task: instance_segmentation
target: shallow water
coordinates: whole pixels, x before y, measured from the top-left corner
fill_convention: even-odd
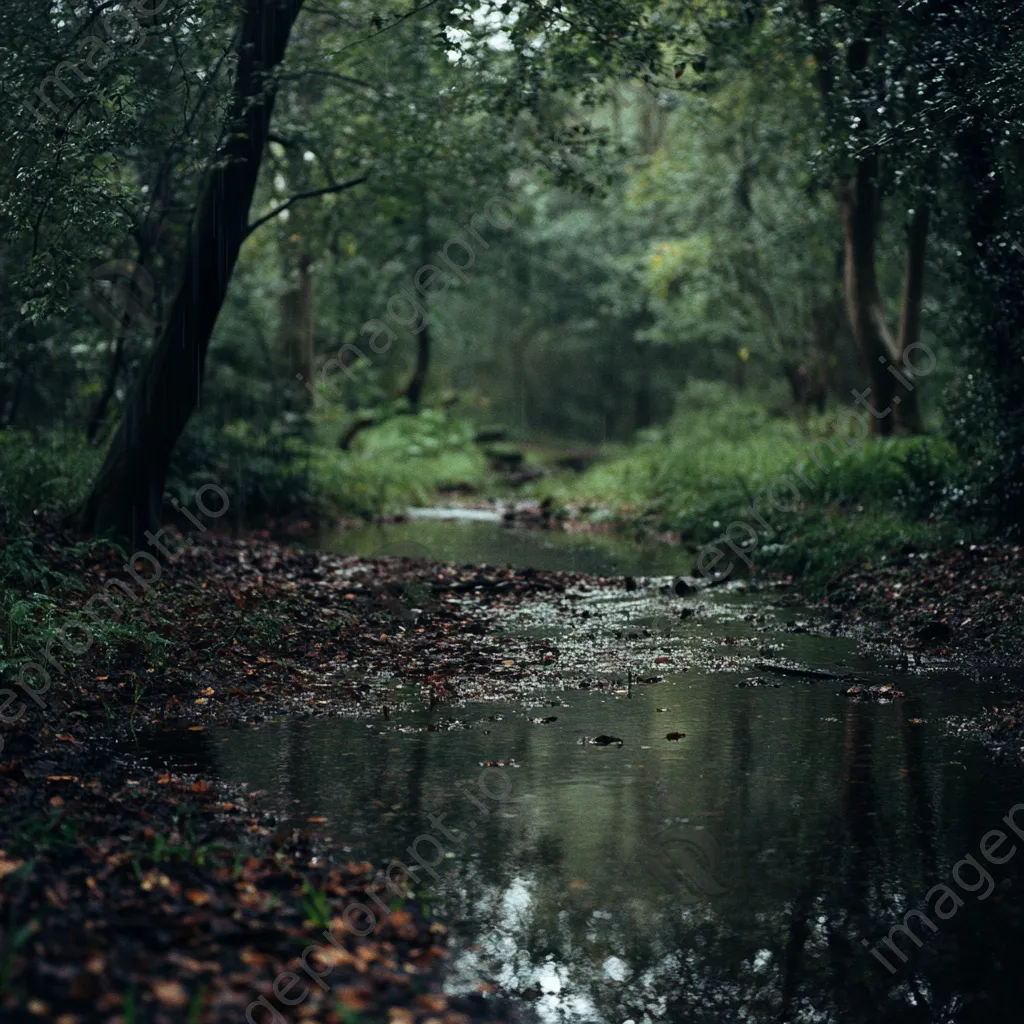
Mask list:
[[[545,570],[575,571],[598,575],[638,574],[647,575],[673,575],[693,572],[693,553],[684,549],[654,542],[638,544],[615,534],[576,533],[505,527],[490,521],[449,521],[419,517],[405,522],[369,525],[360,529],[335,533],[324,538],[321,546],[326,550],[363,556],[406,555],[430,561],[450,561],[461,564],[485,563],[492,565]],[[416,510],[422,513],[450,514],[450,510]]]
[[[1022,855],[996,867],[979,856],[981,837],[1001,826],[1010,835],[999,856],[1024,841],[999,822],[1024,794],[1019,771],[949,729],[947,718],[1004,700],[1006,681],[931,666],[903,674],[861,656],[852,641],[793,630],[794,612],[774,606],[770,596],[718,590],[702,595],[690,620],[651,610],[679,604],[644,588],[577,601],[575,616],[545,605],[517,613],[510,628],[563,645],[558,677],[531,705],[489,701],[432,710],[415,704],[384,719],[288,720],[245,731],[192,734],[198,744],[176,761],[267,792],[297,824],[325,816],[318,829],[354,859],[427,861],[417,893],[453,925],[453,990],[497,981],[524,1020],[616,1024],[662,1021],[1019,1021],[1017,965],[1024,950]],[[421,521],[338,539],[334,547],[365,553],[374,545],[421,544],[435,557],[614,573],[682,572],[678,551],[639,550],[618,539],[511,532],[492,526]],[[661,681],[628,685],[611,663],[593,666],[598,636],[629,621],[653,621],[655,635],[637,641]],[[773,674],[754,665],[779,659],[898,685],[907,697],[887,704],[857,703],[837,693],[846,683]],[[911,918],[922,948],[896,934],[908,962],[882,948],[894,974],[869,952],[912,907],[923,907],[938,930]],[[924,895],[943,882],[963,901],[945,921],[924,905]],[[991,872],[992,893],[968,863],[951,872],[967,853]],[[604,733],[623,740],[603,748],[578,742]],[[755,675],[778,687],[737,687]],[[514,761],[515,767],[481,768],[483,761]]]

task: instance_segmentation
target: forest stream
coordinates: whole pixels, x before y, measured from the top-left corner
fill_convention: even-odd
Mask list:
[[[1024,632],[1024,0],[947,3],[552,0],[0,0],[0,726],[0,1024],[1020,1024],[1024,937]]]
[[[122,755],[254,789],[297,826],[313,821],[326,852],[376,863],[419,856],[429,865],[414,892],[451,928],[449,992],[495,991],[522,1021],[610,1024],[653,1021],[940,1021],[930,1007],[967,1006],[961,1021],[998,1019],[989,1010],[1015,1001],[1015,966],[1024,950],[1024,893],[1015,859],[996,867],[978,854],[981,842],[1001,821],[1021,798],[1020,772],[958,727],[961,718],[1006,700],[1013,680],[1005,673],[964,671],[927,657],[907,667],[864,651],[781,599],[785,591],[730,584],[677,598],[664,595],[684,555],[666,546],[641,547],[619,537],[510,530],[494,523],[423,518],[328,536],[322,546],[348,554],[427,554],[431,559],[635,577],[633,588],[592,589],[572,600],[539,598],[518,605],[500,626],[512,635],[545,641],[561,655],[546,687],[524,686],[522,699],[481,699],[431,706],[397,678],[384,716],[352,713],[323,718],[280,718],[251,729],[155,734]],[[913,907],[926,910],[932,925],[912,915],[910,936],[896,932],[896,954],[883,940]],[[942,920],[924,901],[939,883],[950,886]]]

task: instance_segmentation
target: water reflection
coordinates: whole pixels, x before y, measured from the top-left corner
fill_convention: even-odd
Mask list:
[[[345,719],[291,720],[243,732],[202,735],[199,756],[223,776],[266,791],[300,823],[322,815],[341,854],[378,861],[412,858],[418,835],[433,834],[444,853],[416,891],[454,925],[453,989],[497,981],[525,1020],[556,1024],[769,1021],[999,1024],[1020,1019],[1017,966],[1024,949],[1020,856],[991,871],[997,887],[985,901],[963,892],[964,906],[934,934],[918,926],[922,946],[900,938],[909,960],[892,975],[869,953],[872,946],[980,843],[1023,794],[1017,774],[943,728],[944,717],[1003,700],[999,684],[948,673],[901,677],[907,699],[884,705],[848,701],[833,683],[782,678],[779,688],[736,688],[744,673],[691,670],[626,694],[595,690],[551,690],[560,707],[541,710],[494,703],[396,712],[388,722]],[[808,665],[851,665],[875,681],[892,681],[846,642],[779,632],[757,635]],[[688,626],[687,642],[711,657],[724,637],[753,635],[734,602],[756,599],[714,594],[730,614]],[[507,800],[479,796],[480,764],[515,761]],[[580,736],[621,736],[622,747],[580,745]],[[554,615],[535,629],[556,637],[568,622]],[[642,557],[633,552],[616,563],[635,573]],[[551,713],[558,721],[536,725],[529,720]],[[680,571],[663,561],[657,572]],[[432,545],[420,528],[415,541]]]
[[[432,833],[445,849],[444,860],[420,890],[453,924],[458,946],[452,985],[466,988],[493,979],[521,1003],[526,1018],[547,1022],[702,1021],[1000,1021],[1015,1005],[1013,962],[1022,948],[1017,863],[993,871],[1001,885],[985,904],[967,896],[959,916],[931,935],[893,977],[862,948],[861,939],[877,940],[999,822],[1020,792],[1004,771],[941,730],[942,714],[982,695],[912,679],[913,701],[885,706],[847,702],[825,687],[798,684],[769,691],[737,689],[729,676],[676,676],[629,699],[569,691],[554,724],[531,725],[528,710],[491,704],[459,710],[468,728],[442,732],[402,732],[427,722],[430,711],[400,715],[389,723],[346,720],[293,721],[220,737],[212,753],[221,774],[271,792],[297,819],[325,815],[337,843],[356,857],[405,859],[418,834]],[[483,813],[471,798],[483,760],[515,760],[509,799]],[[577,738],[611,730],[625,741],[621,748],[580,746]],[[667,722],[687,732],[679,744],[665,741]]]
[[[431,559],[466,564],[488,563],[492,565],[545,570],[576,571],[599,575],[632,574],[670,576],[693,572],[694,552],[654,542],[638,544],[621,535],[576,533],[495,527],[493,523],[468,521],[456,522],[419,519],[401,523],[369,525],[355,530],[339,531],[324,538],[320,546],[326,550],[367,557],[392,549],[402,554],[402,546],[412,544],[427,550]]]

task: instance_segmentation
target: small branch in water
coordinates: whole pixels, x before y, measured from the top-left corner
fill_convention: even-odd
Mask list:
[[[823,670],[807,669],[767,662],[757,662],[755,667],[762,670],[795,677],[828,680],[832,680],[850,678],[850,673],[837,674]]]

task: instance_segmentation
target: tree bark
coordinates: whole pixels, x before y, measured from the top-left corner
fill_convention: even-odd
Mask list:
[[[297,263],[297,285],[282,294],[279,304],[279,348],[288,360],[292,377],[301,376],[305,381],[314,379],[315,359],[315,325],[314,282],[312,268],[313,259],[309,253],[303,253]],[[301,392],[305,404],[312,404],[312,394],[305,388],[295,389],[296,393]]]
[[[854,174],[839,185],[838,199],[845,249],[844,284],[851,330],[861,356],[870,385],[869,404],[878,413],[873,413],[874,430],[885,437],[893,432],[892,400],[895,395],[895,380],[885,370],[885,365],[895,354],[895,345],[883,312],[876,274],[875,240],[878,215],[877,159],[869,157],[859,160]]]
[[[420,408],[429,370],[431,351],[431,339],[428,313],[424,313],[424,323],[417,336],[417,353],[415,370],[405,391],[411,413],[417,413]],[[421,183],[420,208],[420,254],[421,266],[429,264],[431,259],[430,246],[428,197],[425,183]],[[427,310],[427,299],[424,295],[423,308]]]
[[[878,288],[875,266],[875,239],[879,216],[878,157],[873,153],[860,159],[853,174],[837,183],[837,199],[844,242],[844,285],[851,332],[860,352],[871,387],[870,394],[862,393],[873,411],[874,432],[889,436],[897,425],[910,432],[920,432],[921,423],[912,375],[904,371],[903,354],[919,338],[925,247],[928,229],[928,208],[922,204],[915,212],[911,224],[898,339],[892,338]],[[836,94],[835,52],[820,33],[821,13],[818,0],[802,0],[803,17],[816,39],[812,46],[823,105],[835,118],[843,106]],[[881,24],[875,23],[865,37],[851,39],[846,48],[846,71],[858,78],[868,69],[871,47],[868,39],[882,37]],[[908,388],[887,369],[892,363],[910,384]],[[860,121],[859,135],[867,131],[866,121]]]
[[[164,485],[172,450],[199,401],[207,350],[248,226],[248,216],[269,131],[276,86],[268,77],[284,58],[289,37],[303,0],[245,0],[238,52],[238,62],[220,153],[207,175],[193,219],[182,279],[157,344],[126,403],[125,412],[81,515],[81,525],[94,532],[127,538],[136,544],[145,531],[158,528]]]
[[[908,347],[919,341],[927,238],[929,229],[930,209],[926,203],[920,202],[913,212],[908,231],[907,255],[897,343],[900,363],[897,369],[911,384],[910,388],[901,387],[900,393],[902,400],[897,412],[897,424],[907,433],[921,433],[923,429],[918,402],[918,394],[911,365],[914,360],[906,358]]]
[[[106,418],[108,406],[116,390],[117,379],[120,371],[122,361],[124,344],[124,334],[119,333],[115,341],[115,346],[107,376],[103,390],[91,415],[86,430],[86,439],[91,444],[95,441],[100,428]]]
[[[417,337],[417,354],[415,370],[407,388],[406,395],[409,405],[410,412],[417,413],[420,408],[429,370],[431,346],[431,341],[429,325],[425,323]]]
[[[882,437],[892,434],[896,426],[911,433],[921,432],[921,424],[913,375],[906,367],[903,357],[908,347],[919,339],[925,253],[929,222],[929,209],[921,203],[915,211],[910,224],[907,260],[898,336],[894,339],[888,323],[878,286],[876,271],[876,233],[878,213],[877,159],[871,156],[859,161],[854,174],[839,184],[838,201],[844,241],[844,284],[851,331],[861,355],[870,385],[870,394],[864,396],[871,409],[875,430]]]

